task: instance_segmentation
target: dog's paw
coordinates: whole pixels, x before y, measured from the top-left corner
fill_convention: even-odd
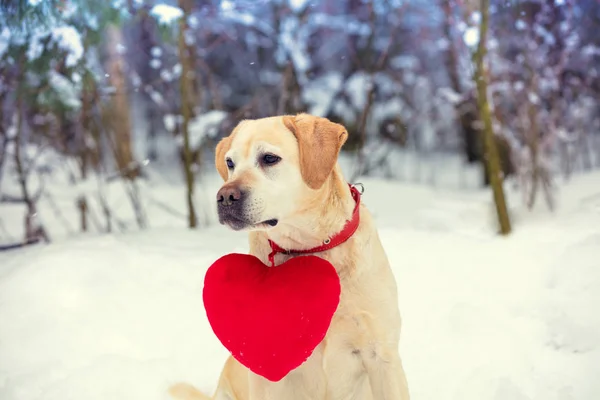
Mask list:
[[[179,400],[210,400],[210,398],[204,394],[194,387],[186,383],[177,383],[169,388],[168,392],[170,396],[174,399]]]

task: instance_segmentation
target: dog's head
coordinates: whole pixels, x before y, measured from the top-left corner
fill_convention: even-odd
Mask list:
[[[216,149],[216,167],[225,183],[217,193],[218,212],[220,222],[234,229],[266,230],[275,226],[296,214],[302,209],[305,200],[315,196],[334,172],[339,152],[347,137],[347,131],[343,126],[332,122],[327,119],[304,114],[296,116],[284,116],[242,121],[229,136],[221,140]]]

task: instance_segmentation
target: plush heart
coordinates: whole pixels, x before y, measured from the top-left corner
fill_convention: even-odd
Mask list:
[[[334,268],[328,261],[312,255],[293,258],[276,267],[268,267],[257,258],[246,254],[229,254],[216,261],[208,270],[205,277],[203,293],[204,306],[213,331],[221,342],[231,353],[235,359],[255,373],[273,381],[278,381],[307,360],[317,346],[324,338],[340,300],[340,280]]]

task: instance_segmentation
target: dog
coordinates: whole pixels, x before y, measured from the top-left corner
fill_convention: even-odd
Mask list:
[[[235,127],[230,135],[219,142],[216,149],[216,168],[225,182],[217,194],[219,222],[236,231],[245,230],[249,232],[250,253],[269,265],[270,240],[285,249],[304,250],[317,248],[343,229],[352,216],[356,203],[337,161],[340,150],[349,135],[344,127],[327,119],[306,114],[282,116],[243,121]],[[314,254],[331,262],[338,273],[341,284],[340,302],[324,339],[305,362],[278,382],[273,382],[253,373],[230,356],[224,365],[213,400],[409,400],[409,390],[399,350],[401,324],[396,283],[372,217],[362,203],[359,208],[360,222],[354,234],[339,246]],[[211,399],[189,384],[179,383],[169,388],[170,397],[182,400],[206,400]],[[279,253],[274,258],[275,265],[283,263],[295,254]]]

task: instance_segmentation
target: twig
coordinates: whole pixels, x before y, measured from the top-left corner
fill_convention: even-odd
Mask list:
[[[8,245],[1,245],[0,248],[0,252],[14,250],[22,248],[31,245],[39,243],[41,239],[37,237],[35,238],[31,238],[21,243],[17,243]]]
[[[53,197],[48,192],[44,192],[44,196],[48,202],[58,220],[60,220],[65,227],[65,230],[69,233],[67,234],[72,234],[74,233],[70,226],[68,221],[64,216],[54,201]]]
[[[3,179],[4,165],[7,158],[7,148],[10,141],[10,139],[3,134],[0,137],[1,138],[0,151],[0,192],[1,194],[2,181]],[[1,105],[0,103],[0,107],[1,109]],[[0,123],[1,125],[1,121],[0,119]]]

